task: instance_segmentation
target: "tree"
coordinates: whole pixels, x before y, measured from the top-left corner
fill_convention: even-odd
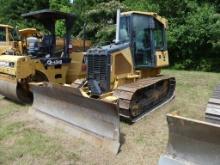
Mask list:
[[[96,5],[89,8],[84,12],[82,17],[83,17],[87,25],[87,37],[91,39],[97,43],[110,42],[114,39],[115,35],[116,12],[118,10],[116,9],[121,9],[122,11],[127,9],[127,7],[123,4],[118,1],[114,0],[113,0],[105,2],[103,1],[100,3],[96,4]],[[79,33],[82,34],[82,31]]]
[[[151,0],[141,0],[137,1],[131,0],[124,0],[123,3],[131,10],[145,11],[152,12],[152,11],[155,12],[159,12],[159,8],[160,9],[158,4],[154,2],[153,1],[153,4]]]
[[[10,0],[4,1],[6,0],[0,0],[1,5],[0,12],[0,19],[1,23],[9,24],[15,26],[24,27],[29,23],[25,21],[21,16],[21,14],[41,9],[44,9],[49,7],[49,0],[37,0],[39,1],[31,0]]]
[[[168,36],[168,47],[171,63],[174,68],[183,69],[191,69],[211,71],[214,70],[220,70],[220,57],[218,57],[220,49],[220,5],[219,0],[215,0],[211,1],[207,0],[156,0],[158,1],[150,0],[140,0],[136,1],[132,0],[74,0],[72,4],[67,0],[37,0],[39,1],[31,0],[0,0],[2,6],[0,9],[0,22],[16,26],[17,24],[20,28],[28,26],[37,26],[37,24],[32,22],[26,22],[19,16],[23,13],[51,7],[50,8],[52,9],[70,13],[75,13],[76,17],[73,30],[71,35],[82,37],[83,32],[82,30],[85,23],[87,24],[87,38],[94,41],[95,43],[110,42],[114,39],[115,35],[116,10],[119,8],[123,11],[133,10],[158,12],[156,13],[167,18],[169,23]],[[64,25],[62,21],[59,21],[56,26],[56,32],[59,36],[63,36],[64,32]]]
[[[215,13],[215,8],[207,4],[205,4],[200,6],[196,6],[195,10],[187,13],[184,20],[181,24],[177,21],[171,22],[169,33],[169,45],[171,53],[172,64],[176,63],[178,67],[179,66],[184,69],[188,69],[207,70],[207,71],[212,70],[211,65],[205,60],[213,57],[212,51],[214,47],[215,41],[214,36],[218,33],[219,25],[218,21],[213,17]],[[207,62],[207,65],[203,64]],[[183,65],[178,65],[181,63]]]

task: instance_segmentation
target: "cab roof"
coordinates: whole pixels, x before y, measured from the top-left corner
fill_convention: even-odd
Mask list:
[[[13,27],[9,25],[4,24],[0,24],[0,27],[4,27],[7,28],[5,27],[10,28],[12,29]]]
[[[44,10],[40,10],[27,13],[23,14],[22,13],[22,17],[30,19],[35,19],[39,21],[43,21],[42,20],[46,21],[50,21],[51,19],[53,20],[66,19],[73,18],[71,19],[75,18],[75,14],[65,13],[60,11],[56,11],[48,9],[42,9]]]
[[[29,19],[33,19],[42,24],[50,31],[54,31],[55,27],[55,24],[57,20],[66,20],[64,21],[68,24],[66,25],[70,30],[72,27],[74,18],[76,17],[75,14],[65,13],[60,11],[56,11],[48,9],[42,9],[44,10],[40,10],[27,13],[20,15],[23,17]]]
[[[164,25],[165,29],[166,28],[168,27],[168,23],[167,19],[160,16],[156,13],[154,12],[148,12],[134,11],[130,11],[126,12],[122,12],[121,15],[127,16],[128,15],[137,14],[151,16],[155,18],[157,20]]]
[[[39,33],[36,28],[27,28],[23,29],[20,29],[19,32],[22,36],[26,37],[31,35]]]

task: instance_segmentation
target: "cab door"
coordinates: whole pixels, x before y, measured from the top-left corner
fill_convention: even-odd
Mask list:
[[[155,62],[154,55],[154,50],[152,42],[153,34],[152,35],[152,30],[154,27],[154,21],[152,17],[143,15],[134,14],[132,18],[132,36],[133,54],[135,66],[137,68],[143,68],[154,67]]]

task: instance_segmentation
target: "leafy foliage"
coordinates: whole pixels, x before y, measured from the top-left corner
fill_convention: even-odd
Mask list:
[[[42,9],[49,8],[49,0],[36,0],[38,1],[32,0],[0,0],[1,7],[0,10],[0,22],[5,24],[9,24],[15,26],[17,26],[21,28],[26,26],[28,24],[29,26],[32,25],[32,21],[31,23],[24,20],[21,16],[21,14],[26,13],[30,11],[33,11]]]
[[[128,9],[125,5],[116,0],[113,0],[109,1],[103,1],[87,8],[87,10],[84,9],[84,12],[82,12],[81,17],[85,19],[81,20],[87,24],[86,28],[87,36],[87,37],[98,43],[107,42],[111,41],[110,42],[114,39],[115,33],[115,27],[114,25],[116,21],[116,11],[117,9],[121,9],[123,11]],[[79,34],[80,35],[82,35],[83,31],[81,30]]]
[[[220,71],[220,57],[218,57],[220,50],[220,5],[219,0],[207,1],[209,0],[156,0],[158,1],[150,0],[140,0],[136,1],[132,0],[73,0],[71,4],[69,0],[7,0],[9,1],[0,0],[2,6],[0,9],[0,21],[7,24],[16,25],[20,27],[31,26],[37,26],[32,22],[26,22],[19,16],[23,13],[40,9],[48,8],[76,14],[77,19],[75,21],[74,28],[72,34],[74,36],[82,37],[83,33],[83,27],[86,23],[86,37],[96,43],[111,42],[115,36],[115,23],[116,11],[119,7],[123,11],[133,10],[146,11],[153,11],[167,18],[169,23],[168,38],[168,44],[171,63],[172,67],[178,69],[189,69],[208,71]],[[64,23],[61,21],[56,24],[56,32],[59,36],[63,36],[64,32]]]
[[[213,70],[208,62],[210,58],[215,57],[217,50],[219,39],[219,21],[214,17],[215,11],[215,7],[205,4],[200,6],[194,3],[193,5],[195,6],[194,10],[186,13],[184,19],[181,21],[175,21],[175,19],[171,19],[170,28],[168,38],[169,36],[169,44],[171,56],[171,60],[172,64],[177,63],[182,65],[183,69],[189,69],[204,70],[208,71]]]

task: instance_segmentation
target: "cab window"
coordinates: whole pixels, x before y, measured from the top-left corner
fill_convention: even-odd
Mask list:
[[[12,41],[18,41],[20,39],[18,33],[16,29],[9,29],[9,40]]]
[[[1,42],[5,42],[6,40],[6,29],[4,27],[0,27],[0,40]]]
[[[12,29],[9,29],[9,41],[14,41],[14,39],[12,33]]]
[[[121,16],[120,23],[119,38],[120,42],[125,42],[130,40],[129,29],[129,17],[123,16],[122,18]]]
[[[154,42],[154,46],[156,49],[157,50],[162,50],[166,49],[165,40],[165,31],[164,27],[160,22],[156,21],[155,22],[155,29],[153,30]]]
[[[151,67],[153,64],[152,53],[152,46],[151,42],[152,30],[154,26],[153,18],[148,16],[135,14],[134,16],[133,14],[133,27],[132,32],[133,36],[134,48],[133,52],[136,68],[143,67]]]

